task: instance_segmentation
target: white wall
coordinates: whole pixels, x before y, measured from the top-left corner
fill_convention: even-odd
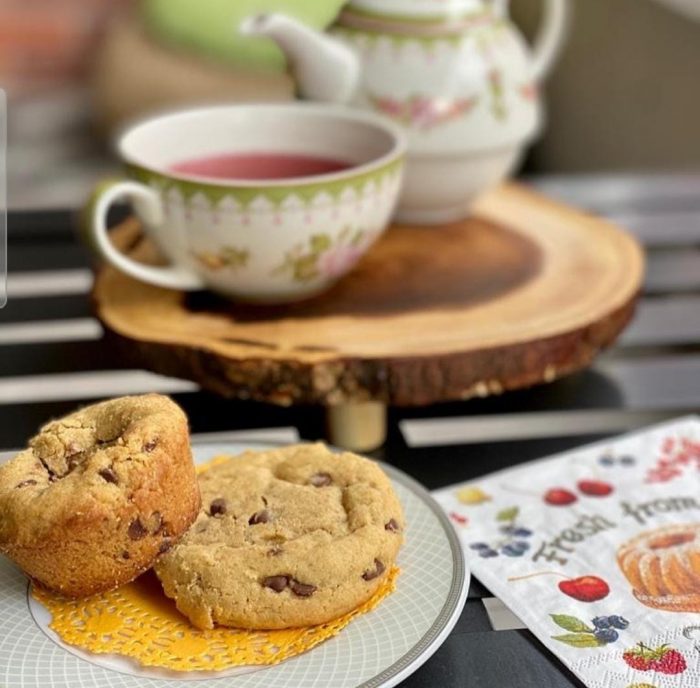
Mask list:
[[[548,84],[549,127],[544,138],[532,154],[536,169],[553,171],[611,169],[700,167],[700,24],[658,2],[647,0],[571,0],[575,14],[568,45]],[[529,31],[535,22],[542,0],[512,0],[514,18]]]

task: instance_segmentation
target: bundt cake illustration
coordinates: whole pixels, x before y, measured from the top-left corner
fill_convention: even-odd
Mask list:
[[[635,597],[644,604],[654,608],[680,612],[700,612],[700,523],[669,526],[640,534],[620,547],[617,556],[618,565],[632,586]]]

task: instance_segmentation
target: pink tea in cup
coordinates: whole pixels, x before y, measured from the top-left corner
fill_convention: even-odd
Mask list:
[[[317,156],[296,154],[261,152],[248,152],[246,153],[230,153],[201,157],[180,161],[170,166],[169,171],[196,177],[226,180],[280,180],[321,175],[347,170],[353,166],[350,162]]]

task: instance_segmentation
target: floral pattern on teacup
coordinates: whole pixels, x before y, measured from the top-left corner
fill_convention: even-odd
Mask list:
[[[273,270],[273,275],[290,274],[294,282],[305,283],[320,279],[330,279],[339,277],[355,265],[366,250],[369,236],[366,231],[359,229],[352,230],[351,226],[347,226],[334,238],[325,233],[316,234],[311,237],[307,244],[298,244],[291,250],[286,253],[284,262]]]
[[[216,252],[207,251],[197,252],[193,254],[196,259],[203,267],[213,271],[218,271],[225,268],[236,270],[236,269],[245,267],[248,263],[250,256],[250,252],[246,249],[242,249],[229,246],[224,246]]]

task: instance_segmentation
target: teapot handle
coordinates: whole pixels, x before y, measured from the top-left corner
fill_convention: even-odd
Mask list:
[[[569,0],[545,0],[543,23],[535,40],[532,64],[532,73],[535,81],[540,82],[546,77],[558,56],[566,36],[569,23],[570,11]]]

